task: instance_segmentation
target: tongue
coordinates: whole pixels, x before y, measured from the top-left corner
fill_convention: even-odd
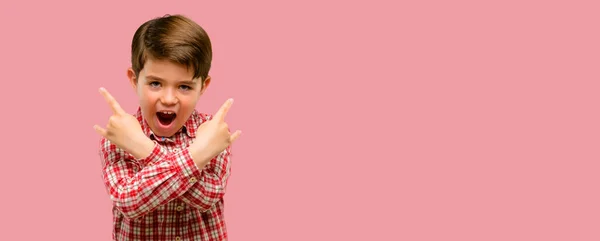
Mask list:
[[[157,116],[161,124],[165,125],[169,125],[173,120],[175,116],[175,114],[168,114],[160,113],[161,112],[157,113]]]
[[[165,126],[170,124],[172,122],[172,118],[167,119],[159,117],[159,119],[158,117],[160,123],[163,125],[165,125]]]

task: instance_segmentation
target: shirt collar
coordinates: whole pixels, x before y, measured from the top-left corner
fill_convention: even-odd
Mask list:
[[[203,122],[203,118],[201,118],[196,110],[193,110],[192,114],[184,124],[181,129],[176,132],[176,134],[181,132],[185,132],[190,138],[195,138],[197,127]],[[145,135],[151,138],[154,134],[146,120],[143,116],[141,112],[141,107],[138,107],[135,116],[139,122]]]

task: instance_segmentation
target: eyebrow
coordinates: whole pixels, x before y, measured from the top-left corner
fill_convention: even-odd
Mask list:
[[[159,81],[165,81],[165,80],[159,77],[153,75],[149,75],[145,77],[150,80]],[[198,82],[194,80],[183,80],[178,82],[181,83],[190,85],[194,85]]]

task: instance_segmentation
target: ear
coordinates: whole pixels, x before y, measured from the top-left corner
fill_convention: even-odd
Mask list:
[[[128,68],[127,71],[127,76],[133,89],[136,90],[137,90],[137,84],[138,80],[136,75],[132,68]]]
[[[203,82],[201,88],[200,95],[202,95],[206,90],[210,84],[211,80],[211,78],[212,77],[208,76],[207,77]]]

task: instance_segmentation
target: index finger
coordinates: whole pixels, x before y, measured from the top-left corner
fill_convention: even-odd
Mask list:
[[[110,93],[104,88],[100,88],[100,92],[104,97],[106,101],[109,105],[114,113],[117,114],[121,114],[123,111],[119,104],[118,103]]]
[[[233,102],[233,99],[230,98],[224,103],[215,115],[214,118],[220,121],[224,120],[225,117]]]

